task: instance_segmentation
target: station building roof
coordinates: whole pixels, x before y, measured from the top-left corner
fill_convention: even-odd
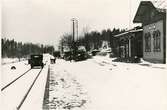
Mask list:
[[[135,16],[133,22],[137,23],[141,23],[142,19],[142,18],[144,15],[146,10],[154,9],[159,13],[166,13],[167,7],[167,0],[153,0],[151,1],[141,1]]]
[[[119,34],[118,34],[113,37],[118,37],[125,36],[132,33],[142,32],[144,30],[142,29],[131,29],[133,30],[129,30]]]

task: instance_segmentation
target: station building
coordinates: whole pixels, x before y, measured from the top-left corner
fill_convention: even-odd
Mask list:
[[[143,57],[143,53],[142,40],[143,29],[134,29],[136,28],[129,30],[114,36],[116,39],[117,37],[117,42],[118,46],[117,44],[118,57],[125,58],[136,57],[140,58]]]
[[[135,16],[133,22],[136,23],[142,23],[143,31],[143,39],[142,37],[143,43],[142,42],[143,48],[143,59],[151,62],[158,63],[166,63],[166,30],[167,32],[166,25],[166,11],[165,7],[161,7],[156,6],[156,4],[150,1],[141,1]]]

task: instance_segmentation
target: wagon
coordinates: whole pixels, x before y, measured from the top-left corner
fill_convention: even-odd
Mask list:
[[[55,57],[51,57],[50,60],[51,65],[52,64],[56,63],[56,58]]]
[[[38,54],[36,55],[31,55],[29,60],[28,61],[29,65],[30,63],[31,68],[38,67],[39,67],[43,68],[44,64],[43,63],[43,55]]]

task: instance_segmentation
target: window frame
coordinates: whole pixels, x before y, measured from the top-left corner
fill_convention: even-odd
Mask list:
[[[157,30],[153,32],[153,51],[156,52],[160,52],[161,50],[161,34],[159,30]]]
[[[144,37],[145,43],[145,52],[151,52],[151,36],[150,32],[146,32],[148,33],[145,33]]]

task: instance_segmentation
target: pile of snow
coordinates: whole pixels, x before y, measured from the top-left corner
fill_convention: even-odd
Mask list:
[[[17,58],[2,58],[1,60],[2,62],[1,61],[2,66],[3,64],[7,64],[17,62],[20,60]]]
[[[152,63],[144,60],[142,59],[141,58],[141,63],[138,64],[145,66],[149,66],[153,68],[166,69],[167,67],[167,65],[165,64]]]
[[[79,46],[78,49],[80,51],[82,51],[86,52],[86,48],[83,46]]]
[[[50,63],[50,59],[55,58],[53,56],[48,53],[44,54],[43,55],[43,59],[44,65],[46,63]]]
[[[111,52],[111,48],[106,48],[108,49],[102,49],[101,52],[105,52],[110,53]]]
[[[2,58],[1,60],[1,64],[4,65],[4,64],[17,63],[17,62],[26,60],[26,58]]]

